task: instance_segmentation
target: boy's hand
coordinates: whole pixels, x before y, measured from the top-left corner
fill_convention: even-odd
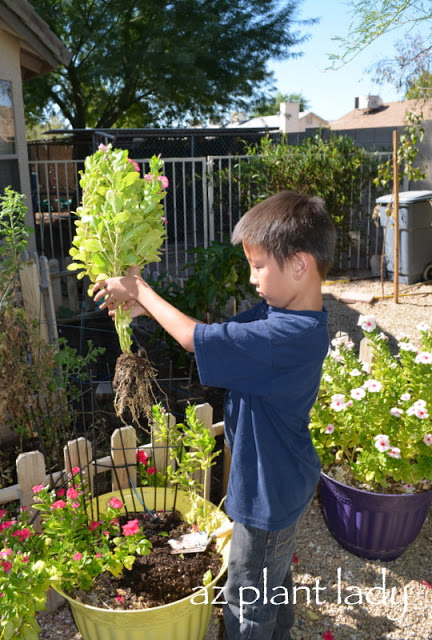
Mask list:
[[[108,308],[110,312],[116,310],[121,304],[130,303],[128,309],[137,303],[139,283],[145,283],[137,276],[131,274],[126,276],[114,277],[96,283],[93,288],[93,293],[96,294],[94,298],[95,302],[103,300],[100,309]]]

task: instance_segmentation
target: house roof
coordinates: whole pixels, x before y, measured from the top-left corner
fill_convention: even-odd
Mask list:
[[[55,68],[60,64],[68,64],[72,56],[63,44],[51,30],[45,21],[41,19],[30,4],[25,0],[0,0],[0,28],[18,39],[20,46],[20,58],[23,80],[47,73]]]
[[[385,103],[381,106],[375,109],[354,109],[340,118],[331,122],[329,127],[333,130],[365,129],[370,128],[397,127],[402,127],[406,124],[405,119],[407,111],[422,112],[425,120],[432,120],[432,107],[430,103],[416,100],[401,101]]]

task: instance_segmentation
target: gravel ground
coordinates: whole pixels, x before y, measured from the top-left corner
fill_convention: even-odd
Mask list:
[[[397,560],[386,563],[361,559],[342,549],[330,535],[324,522],[318,501],[315,499],[303,523],[298,539],[294,577],[297,600],[297,622],[293,632],[293,640],[319,640],[323,638],[338,640],[432,640],[432,566],[430,559],[432,536],[432,515],[429,516],[415,543]],[[359,315],[373,315],[382,329],[394,344],[396,336],[405,333],[415,340],[417,324],[422,321],[432,323],[432,282],[413,286],[399,285],[399,304],[393,302],[394,285],[390,282],[381,283],[376,279],[369,279],[366,273],[364,279],[349,280],[347,276],[323,285],[324,302],[329,312],[331,338],[339,331],[349,334],[357,345],[363,334],[357,324]],[[56,612],[43,614],[39,619],[42,629],[39,640],[82,640],[76,629],[68,607],[63,604]],[[218,640],[221,630],[220,609],[216,608],[205,640]],[[345,303],[340,298],[351,295],[355,296],[370,294],[375,296],[373,303],[359,302]]]

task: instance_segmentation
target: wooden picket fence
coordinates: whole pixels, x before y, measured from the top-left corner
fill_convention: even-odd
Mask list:
[[[53,487],[67,483],[68,475],[75,466],[86,471],[90,488],[94,490],[96,473],[110,472],[112,492],[137,486],[137,468],[136,455],[138,450],[143,450],[152,459],[152,464],[159,472],[164,473],[170,461],[166,458],[167,446],[160,446],[155,428],[152,431],[150,443],[137,447],[137,432],[133,426],[124,426],[115,430],[111,437],[109,455],[96,459],[92,459],[92,444],[86,437],[79,437],[67,442],[63,449],[64,468],[55,472],[47,473],[44,455],[39,450],[19,454],[16,462],[18,483],[0,490],[0,505],[19,500],[21,507],[31,508],[33,503],[33,494],[32,487],[39,484],[49,484]],[[207,403],[195,406],[198,420],[204,423],[212,436],[224,434],[224,422],[213,423],[213,408]],[[226,490],[230,464],[230,455],[225,443],[224,449],[223,482],[223,494]],[[210,499],[210,484],[211,480],[210,473],[203,494],[206,499]],[[175,423],[175,416],[168,414],[168,425]],[[203,485],[203,475],[195,479]]]

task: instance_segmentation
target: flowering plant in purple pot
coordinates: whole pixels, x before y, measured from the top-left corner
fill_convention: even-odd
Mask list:
[[[418,324],[416,337],[402,336],[398,338],[398,353],[392,353],[387,337],[378,330],[373,316],[360,316],[359,323],[369,341],[372,354],[371,362],[361,362],[352,343],[342,338],[333,340],[332,347],[324,363],[322,380],[318,398],[311,413],[310,430],[315,447],[326,473],[343,483],[367,490],[387,493],[424,491],[431,488],[432,474],[432,329],[425,323]]]

